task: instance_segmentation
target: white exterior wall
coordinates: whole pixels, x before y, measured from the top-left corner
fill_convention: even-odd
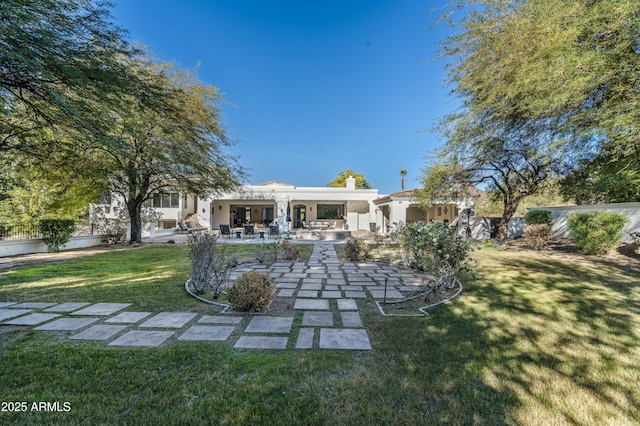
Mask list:
[[[303,203],[306,207],[307,221],[317,221],[317,204],[344,204],[346,220],[350,230],[369,230],[369,223],[375,216],[375,207],[372,201],[378,197],[378,190],[320,187],[300,187],[275,184],[271,185],[249,185],[241,187],[238,191],[222,194],[198,201],[198,215],[201,225],[216,228],[221,224],[229,224],[229,209],[231,205],[244,204],[248,206],[257,205],[271,205],[275,207],[274,214],[282,231],[288,230],[293,224],[294,205]],[[286,222],[286,211],[288,203],[290,204],[291,223]],[[202,208],[207,210],[202,214]]]
[[[185,204],[184,196],[180,194],[178,207],[164,208],[154,208],[154,211],[162,215],[160,220],[176,220],[176,222],[184,220],[189,214],[194,213],[195,199],[191,196],[187,196],[187,200]],[[101,209],[104,211],[107,218],[113,219],[118,217],[118,212],[126,209],[123,198],[116,194],[112,194],[112,200],[111,204],[91,204],[89,209]]]
[[[389,214],[390,228],[392,230],[401,223],[406,223],[406,209],[410,204],[408,200],[404,201],[396,201],[391,203],[390,208]]]
[[[640,203],[615,203],[613,204],[591,205],[568,206],[550,207],[541,207],[531,208],[527,210],[547,210],[551,211],[553,215],[552,233],[553,237],[569,238],[569,231],[567,221],[569,215],[574,213],[597,212],[615,212],[623,214],[629,218],[623,230],[623,241],[630,241],[629,233],[640,231]]]
[[[482,240],[490,238],[491,226],[491,221],[489,217],[475,216],[471,216],[469,220],[471,231],[471,238]],[[524,218],[520,217],[514,217],[509,221],[507,238],[517,238],[523,236],[524,222]],[[458,235],[462,236],[466,236],[466,226],[461,224],[458,228]]]
[[[42,239],[29,239],[27,240],[6,240],[0,241],[0,257],[14,256],[19,255],[37,253],[47,253],[47,247]],[[91,236],[80,236],[72,237],[68,243],[60,247],[60,251],[82,248],[91,247],[100,245],[103,236],[99,235],[93,235]]]

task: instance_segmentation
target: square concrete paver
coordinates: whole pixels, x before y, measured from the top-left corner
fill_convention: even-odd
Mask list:
[[[98,320],[98,318],[61,318],[46,324],[42,325],[36,328],[36,330],[55,331],[70,331],[77,330],[86,326]]]
[[[298,287],[297,283],[292,283],[275,281],[279,283],[276,286],[277,288],[282,289],[294,289]]]
[[[141,324],[139,327],[144,328],[180,328],[183,326],[197,315],[196,313],[184,312],[163,312],[158,314]]]
[[[277,292],[277,297],[293,297],[295,290],[296,289],[282,289]]]
[[[358,310],[357,304],[355,300],[353,299],[338,299],[337,301],[339,310]]]
[[[350,298],[367,298],[367,296],[365,292],[363,291],[345,291],[345,297]]]
[[[362,321],[358,312],[341,312],[342,324],[343,327],[348,328],[363,327]]]
[[[283,317],[262,316],[258,317],[254,317],[245,330],[245,333],[289,333],[293,322],[293,317]]]
[[[275,337],[253,336],[241,336],[233,347],[236,348],[259,349],[285,349],[288,341],[288,337]]]
[[[387,288],[386,295],[386,299],[403,299],[404,295],[397,290],[393,288]],[[384,295],[385,293],[384,289],[376,289],[368,288],[369,291],[372,297],[376,299],[384,299]]]
[[[242,321],[243,317],[235,316],[225,316],[221,315],[217,316],[213,316],[205,315],[197,321],[198,323],[211,324],[238,324]]]
[[[107,340],[123,330],[127,328],[127,326],[115,325],[95,325],[75,335],[70,337],[70,339],[75,340]]]
[[[67,302],[56,305],[44,310],[44,312],[65,312],[63,313],[74,311],[90,304],[89,302]]]
[[[321,290],[322,288],[322,284],[303,284],[300,286],[300,290]]]
[[[341,298],[342,296],[341,291],[322,291],[321,296],[323,298]]]
[[[109,346],[143,347],[153,347],[158,346],[175,333],[174,331],[148,331],[134,330],[127,333],[110,343]]]
[[[2,321],[6,319],[12,318],[32,312],[32,310],[30,309],[0,309],[0,321]]]
[[[344,291],[361,291],[363,290],[362,286],[352,285],[342,285],[341,288]]]
[[[111,315],[132,305],[129,303],[96,303],[96,304],[72,313],[72,315],[97,316],[106,316]]]
[[[318,296],[318,291],[316,290],[298,290],[297,297],[306,298],[317,298]]]
[[[0,308],[5,307],[6,307],[17,304],[17,302],[0,302]]]
[[[297,338],[295,349],[312,349],[315,330],[314,328],[303,328],[299,330],[298,340]]]
[[[418,285],[403,285],[405,286],[401,286],[397,289],[400,291],[407,292],[415,292],[420,290],[422,286]]]
[[[325,299],[303,299],[299,298],[295,300],[294,309],[297,310],[329,310],[329,301]]]
[[[226,340],[234,330],[236,326],[201,326],[195,325],[186,330],[177,340],[206,341],[217,341]]]
[[[32,302],[25,302],[23,303],[19,303],[15,305],[12,306],[12,308],[29,309],[42,309],[50,307],[54,305],[56,305],[56,303],[52,303]]]
[[[372,350],[371,345],[366,330],[362,329],[320,329],[319,349],[334,349],[357,350]]]
[[[302,322],[302,326],[318,326],[333,327],[333,312],[325,312],[309,311],[304,313]]]
[[[30,326],[40,324],[51,320],[61,315],[58,314],[33,313],[28,315],[13,319],[5,322],[4,324],[9,325],[21,325]]]
[[[129,324],[136,323],[152,314],[150,312],[123,312],[111,318],[105,320],[106,323],[127,323]]]

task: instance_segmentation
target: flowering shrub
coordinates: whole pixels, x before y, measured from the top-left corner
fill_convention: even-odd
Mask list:
[[[439,222],[428,223],[424,222],[415,222],[407,224],[400,224],[396,230],[396,237],[401,247],[403,258],[407,265],[415,269],[433,274],[436,278],[435,288],[449,288],[453,287],[457,275],[460,270],[467,267],[467,259],[472,247],[467,241],[456,235],[455,230],[444,224]]]

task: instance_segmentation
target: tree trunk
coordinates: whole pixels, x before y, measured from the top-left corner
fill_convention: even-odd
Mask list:
[[[516,202],[505,203],[503,212],[498,228],[498,236],[500,244],[506,244],[508,237],[508,226],[509,222],[515,213],[519,204],[519,200]]]
[[[131,228],[130,243],[142,243],[142,233],[141,210],[142,204],[134,199],[135,200],[130,200],[127,204]]]

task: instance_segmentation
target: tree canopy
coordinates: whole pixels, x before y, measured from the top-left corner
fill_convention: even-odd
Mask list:
[[[38,136],[34,137],[34,131],[54,127],[68,131],[97,135],[102,134],[109,124],[107,115],[100,113],[112,98],[112,94],[133,83],[122,67],[121,57],[130,55],[132,51],[124,40],[124,31],[110,22],[109,3],[104,1],[74,0],[3,0],[0,5],[0,151],[19,150],[35,155],[44,141]],[[49,139],[47,143],[55,143],[56,139]]]
[[[489,115],[508,124],[515,117],[547,124],[548,129],[563,136],[554,143],[575,143],[571,152],[577,157],[593,160],[604,147],[609,147],[617,165],[611,176],[615,179],[617,172],[639,162],[638,149],[640,109],[637,105],[637,94],[640,89],[640,3],[631,1],[601,0],[586,2],[544,0],[509,1],[493,0],[471,1],[459,0],[451,3],[441,18],[461,31],[443,41],[442,55],[451,59],[447,82],[453,85],[453,92],[462,102],[461,114]]]
[[[637,163],[638,122],[637,94],[640,87],[640,3],[627,1],[597,0],[586,2],[543,0],[487,0],[475,1],[460,0],[450,3],[441,18],[457,29],[456,33],[443,41],[442,56],[449,59],[447,83],[453,87],[452,93],[460,102],[460,108],[440,121],[438,128],[445,138],[445,144],[427,170],[425,178],[426,192],[445,186],[454,187],[462,181],[488,184],[487,189],[501,193],[504,207],[501,228],[506,231],[506,221],[522,199],[536,192],[551,176],[562,176],[577,166],[581,158],[593,157],[605,147],[614,148],[618,159]]]
[[[342,187],[342,188],[346,186],[346,180],[350,175],[356,179],[356,189],[371,189],[371,185],[366,179],[364,175],[360,173],[355,173],[352,169],[348,169],[345,171],[339,171],[337,177],[326,186],[329,187]]]
[[[174,64],[155,62],[144,56],[131,61],[128,65],[134,74],[139,70],[153,80],[153,86],[164,88],[163,104],[151,107],[145,103],[146,91],[124,94],[118,108],[113,111],[114,123],[107,137],[110,141],[107,149],[96,149],[92,171],[99,167],[107,177],[113,190],[124,199],[131,222],[131,240],[141,242],[141,210],[144,202],[157,192],[179,190],[196,195],[202,195],[234,187],[244,172],[233,159],[224,152],[224,148],[233,142],[228,138],[222,119],[220,105],[222,97],[215,87],[203,84],[193,71],[178,69]]]
[[[50,193],[60,200],[71,200],[70,194],[96,195],[103,190],[111,190],[123,196],[131,222],[133,241],[140,242],[141,207],[153,192],[178,189],[197,195],[231,188],[242,174],[242,169],[223,151],[231,142],[223,125],[220,106],[222,98],[217,89],[200,82],[193,71],[179,69],[173,64],[161,63],[150,59],[142,46],[133,48],[124,41],[125,31],[110,23],[109,2],[100,0],[7,0],[0,3],[0,164],[22,164],[27,169],[0,170],[1,194],[6,206],[26,198],[18,189],[29,188],[43,195],[42,205],[53,211],[55,206],[45,197]],[[87,202],[86,197],[74,197],[76,201]]]

